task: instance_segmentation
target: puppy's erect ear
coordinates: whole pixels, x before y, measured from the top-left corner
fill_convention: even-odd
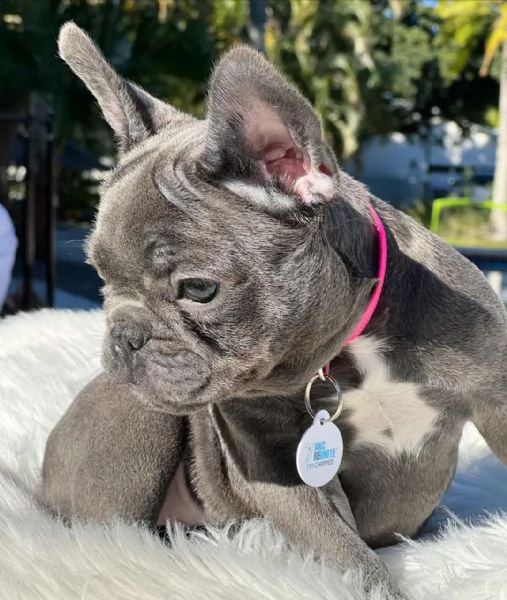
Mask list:
[[[307,206],[330,202],[335,194],[335,176],[337,169],[335,159],[323,139],[320,120],[309,102],[258,52],[244,45],[232,50],[222,58],[213,74],[210,84],[207,119],[209,126],[207,154],[207,162],[216,172],[258,184],[272,183]]]
[[[58,40],[58,47],[60,56],[86,85],[98,102],[107,121],[115,133],[119,143],[120,152],[126,151],[155,133],[174,119],[177,115],[184,116],[175,109],[157,99],[130,82],[121,78],[108,63],[98,48],[86,33],[72,22],[68,22],[61,28]]]

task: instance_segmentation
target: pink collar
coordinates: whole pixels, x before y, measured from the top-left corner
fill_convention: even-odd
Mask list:
[[[386,231],[383,223],[373,206],[369,204],[368,207],[373,218],[375,226],[377,230],[379,242],[379,264],[377,277],[378,281],[368,304],[365,310],[356,326],[345,342],[344,346],[347,346],[361,335],[369,323],[377,307],[384,284],[385,280],[387,265],[387,256],[388,252]],[[324,375],[328,377],[329,371],[329,362],[323,368]]]

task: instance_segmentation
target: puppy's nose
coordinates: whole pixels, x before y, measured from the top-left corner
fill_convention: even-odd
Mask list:
[[[130,322],[117,322],[111,327],[110,334],[114,344],[120,347],[117,349],[123,352],[123,353],[132,354],[143,347],[146,344],[150,337],[148,330],[136,323]]]

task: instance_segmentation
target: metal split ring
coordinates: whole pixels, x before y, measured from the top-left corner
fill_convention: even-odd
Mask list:
[[[317,375],[310,379],[306,387],[304,399],[307,411],[312,418],[316,417],[311,405],[310,395],[313,384],[318,379],[325,382],[328,381],[333,385],[338,405],[336,411],[330,418],[331,421],[335,421],[342,412],[344,403],[342,390],[340,386],[334,378],[328,375],[324,375],[322,369],[320,369]]]

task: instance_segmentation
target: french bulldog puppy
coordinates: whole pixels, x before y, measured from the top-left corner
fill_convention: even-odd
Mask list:
[[[505,310],[479,271],[451,247],[399,211],[369,194],[366,188],[341,171],[322,134],[320,121],[308,101],[257,52],[244,46],[233,49],[218,63],[210,82],[206,118],[200,121],[167,105],[119,76],[107,63],[87,34],[70,22],[60,31],[59,53],[95,96],[119,143],[118,164],[104,184],[95,226],[87,247],[89,260],[103,278],[108,329],[103,348],[104,371],[81,392],[48,438],[40,497],[47,508],[64,517],[103,521],[113,517],[162,525],[168,520],[194,526],[259,516],[267,516],[296,548],[313,551],[339,569],[361,569],[370,585],[381,583],[392,597],[405,598],[372,548],[396,542],[396,533],[414,537],[438,504],[454,475],[462,426],[471,419],[496,454],[507,464],[507,335]],[[345,443],[339,474],[320,488],[302,482],[296,468],[296,447],[312,421],[303,401],[306,383],[327,363],[343,391],[343,409],[336,422]],[[370,208],[380,217],[387,234],[387,273],[378,305],[364,332],[350,344],[344,344],[362,316],[378,283],[379,239]],[[336,398],[324,382],[312,388],[311,407],[335,412]]]

